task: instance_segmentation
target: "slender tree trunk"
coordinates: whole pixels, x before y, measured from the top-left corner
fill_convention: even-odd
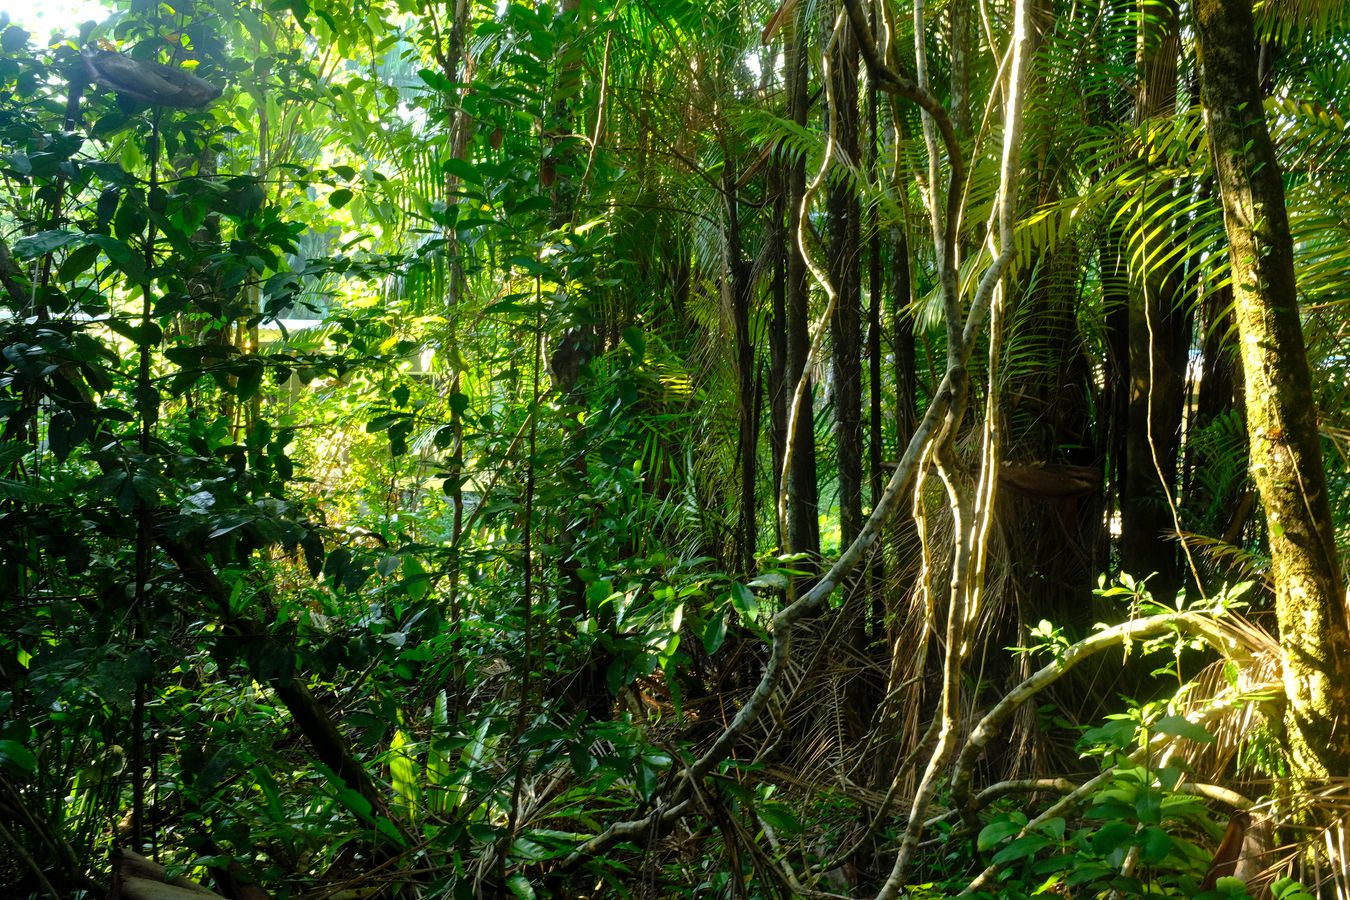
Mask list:
[[[1297,302],[1293,255],[1281,173],[1263,114],[1250,0],[1196,0],[1195,13],[1202,70],[1202,100],[1229,240],[1235,309],[1242,349],[1252,473],[1265,508],[1281,641],[1283,676],[1288,702],[1286,722],[1296,775],[1315,780],[1350,775],[1350,733],[1343,718],[1350,706],[1350,636],[1321,453],[1318,423]]]
[[[896,417],[897,447],[904,447],[912,435],[918,421],[917,406],[917,355],[915,343],[914,319],[908,308],[911,302],[911,272],[907,236],[904,227],[894,227],[891,232],[892,280],[891,292],[897,413]]]
[[[1122,568],[1138,577],[1156,574],[1150,585],[1156,598],[1167,601],[1180,586],[1180,568],[1170,503],[1175,489],[1190,332],[1185,280],[1179,268],[1170,268],[1171,254],[1148,245],[1145,256],[1149,259],[1132,280],[1127,317],[1128,357],[1127,419],[1124,431],[1124,473],[1122,500]],[[1180,38],[1179,13],[1177,0],[1139,0],[1148,3],[1137,38],[1136,63],[1138,89],[1134,120],[1143,133],[1155,119],[1171,114],[1175,106]],[[1143,217],[1150,222],[1152,208],[1169,205],[1166,195],[1175,187],[1171,179],[1142,187],[1137,202],[1151,210]]]
[[[886,478],[883,468],[886,386],[882,375],[883,343],[883,299],[886,291],[883,246],[879,213],[874,208],[868,216],[868,329],[867,334],[868,390],[868,445],[869,505],[874,510],[881,498]],[[867,97],[867,167],[870,183],[879,185],[881,177],[879,155],[881,143],[878,91],[874,80],[869,78]],[[868,605],[870,620],[870,640],[881,638],[884,620],[882,597],[885,574],[885,553],[877,552],[868,575]],[[874,14],[873,31],[878,30]]]
[[[808,382],[805,399],[797,419],[795,433],[789,436],[794,448],[787,488],[788,544],[793,552],[819,557],[818,495],[812,390]],[[787,253],[787,383],[789,392],[799,381],[806,368],[810,342],[808,269],[797,247],[789,246]],[[798,22],[789,52],[788,93],[791,118],[799,125],[806,125],[808,98],[808,72],[805,49],[807,40],[806,16],[804,8],[798,12]],[[796,155],[788,170],[789,241],[794,242],[799,228],[801,205],[806,189],[805,160]]]
[[[1210,292],[1204,301],[1201,322],[1201,378],[1196,395],[1193,433],[1200,435],[1233,412],[1241,416],[1245,405],[1240,354],[1237,338],[1231,284]],[[1223,445],[1207,442],[1201,445],[1188,441],[1186,497],[1194,519],[1198,520],[1205,533],[1232,544],[1239,543],[1251,517],[1254,496],[1245,474],[1246,466],[1226,484],[1198,477],[1207,467],[1221,466],[1228,471],[1232,465],[1230,451]],[[1216,582],[1227,573],[1219,572],[1207,580]],[[1240,422],[1245,436],[1245,417]]]
[[[950,79],[951,96],[950,111],[953,124],[959,134],[964,138],[968,136],[971,130],[969,61],[971,29],[971,10],[968,5],[969,0],[954,0],[950,3],[948,12],[950,31],[949,39],[951,72]]]
[[[862,347],[861,338],[860,205],[851,180],[840,177],[831,186],[827,202],[830,241],[829,274],[839,297],[831,325],[833,342],[832,368],[841,532],[841,546],[847,546],[858,536],[862,525],[862,479],[861,377]],[[831,68],[833,105],[828,111],[840,158],[856,171],[859,161],[858,71],[859,57],[856,39],[851,29],[841,31]]]
[[[770,410],[769,436],[773,463],[773,495],[776,499],[784,488],[781,482],[787,430],[789,394],[791,390],[788,379],[786,303],[787,296],[787,258],[792,249],[786,228],[787,200],[785,189],[788,164],[780,160],[775,162],[770,178],[770,194],[772,198],[774,255],[771,289],[771,319],[768,338],[770,358],[768,385]],[[777,534],[777,542],[781,547],[787,535]]]
[[[756,548],[756,525],[755,490],[758,437],[755,390],[754,349],[751,336],[750,308],[753,290],[751,265],[744,259],[735,171],[728,149],[723,170],[723,191],[726,208],[726,276],[729,282],[735,336],[736,366],[738,385],[738,465],[740,482],[737,536],[737,564],[741,572],[751,572]]]
[[[455,367],[450,374],[448,389],[451,400],[449,412],[451,435],[447,485],[452,508],[451,551],[447,576],[448,589],[447,604],[451,623],[457,628],[461,617],[459,592],[460,570],[460,550],[465,511],[462,477],[464,466],[464,434],[461,408],[455,401],[461,386],[459,369]],[[452,227],[441,230],[447,247],[446,287],[447,329],[451,346],[457,346],[458,308],[466,283],[462,254],[456,229]],[[454,0],[447,5],[452,9],[451,23],[446,46],[436,48],[443,75],[453,84],[465,79],[463,53],[469,6],[468,0]],[[464,158],[471,129],[468,114],[454,102],[449,149],[452,158]],[[451,662],[450,694],[457,709],[462,701],[464,677],[462,661],[457,658]],[[459,178],[447,172],[445,183],[445,200],[448,206],[456,205]]]

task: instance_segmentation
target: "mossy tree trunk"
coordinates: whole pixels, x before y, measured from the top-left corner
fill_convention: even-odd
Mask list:
[[[1315,410],[1297,300],[1293,256],[1282,178],[1263,114],[1252,22],[1252,0],[1198,0],[1194,7],[1202,70],[1202,101],[1215,162],[1229,244],[1234,297],[1244,369],[1252,475],[1264,505],[1269,536],[1288,708],[1286,722],[1296,775],[1317,780],[1350,774],[1350,732],[1340,720],[1350,709],[1350,635],[1329,507]]]

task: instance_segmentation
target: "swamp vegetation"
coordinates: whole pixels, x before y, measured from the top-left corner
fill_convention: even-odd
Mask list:
[[[1330,0],[110,0],[98,18],[39,35],[16,11],[0,28],[0,895],[19,898],[976,897],[1350,897],[1350,651],[1345,562],[1350,544],[1350,131],[1350,4]]]

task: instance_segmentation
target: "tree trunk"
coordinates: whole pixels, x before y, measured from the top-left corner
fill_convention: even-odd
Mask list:
[[[880,217],[875,208],[868,215],[867,241],[868,247],[868,328],[867,332],[868,392],[868,449],[869,505],[873,510],[881,499],[886,479],[883,464],[884,453],[885,385],[882,374],[883,334],[882,304],[885,293],[884,259]],[[867,598],[870,640],[880,639],[883,630],[884,614],[881,599],[885,575],[885,553],[876,553],[869,571]],[[879,150],[882,143],[879,122],[879,98],[876,84],[869,79],[867,98],[867,119],[868,123],[866,152],[868,179],[874,185],[880,182]]]
[[[787,488],[788,545],[792,551],[815,557],[819,556],[818,492],[814,432],[813,393],[809,382],[793,435],[788,436],[794,447]],[[788,201],[789,213],[787,259],[787,363],[786,384],[789,397],[806,369],[810,341],[808,269],[795,243],[801,215],[801,203],[806,190],[805,160],[797,154],[790,164],[788,172]],[[808,72],[805,49],[808,42],[805,10],[799,10],[798,22],[789,52],[788,89],[790,116],[799,125],[805,125],[808,105]]]
[[[829,254],[829,276],[839,296],[831,326],[833,343],[832,354],[834,413],[838,468],[841,546],[850,545],[860,532],[862,524],[861,332],[860,297],[860,206],[851,181],[840,177],[831,184],[827,204],[830,241]],[[840,33],[832,67],[832,105],[828,111],[840,158],[855,170],[859,161],[858,72],[858,47],[851,28]]]
[[[1202,101],[1229,241],[1235,309],[1241,343],[1252,474],[1265,508],[1280,631],[1283,676],[1288,702],[1286,723],[1295,775],[1314,780],[1350,775],[1350,733],[1340,719],[1350,707],[1350,636],[1325,480],[1318,427],[1296,293],[1293,254],[1281,173],[1263,115],[1250,0],[1198,0],[1194,7],[1202,70]]]
[[[770,358],[768,386],[770,411],[769,439],[772,452],[773,496],[776,500],[783,490],[782,470],[787,434],[789,394],[795,388],[788,382],[787,337],[787,257],[792,251],[787,229],[788,199],[786,195],[787,173],[790,163],[776,161],[770,176],[770,194],[772,198],[774,255],[771,288],[771,315],[768,339]],[[776,535],[778,546],[783,546],[788,535],[780,533]]]
[[[964,138],[969,136],[971,129],[970,98],[970,74],[971,10],[967,0],[956,0],[949,5],[948,14],[950,58],[950,111],[953,124],[960,136]]]
[[[757,522],[755,504],[756,465],[758,445],[758,423],[754,365],[755,352],[752,340],[750,311],[753,289],[751,266],[744,258],[735,172],[729,147],[726,152],[723,176],[723,192],[726,209],[726,275],[728,279],[735,334],[735,355],[738,389],[738,472],[740,484],[736,546],[738,571],[748,573],[753,570],[756,547]]]
[[[1137,578],[1155,574],[1149,585],[1157,599],[1168,603],[1182,581],[1170,503],[1177,482],[1177,458],[1184,405],[1190,330],[1185,280],[1179,267],[1172,267],[1173,254],[1149,246],[1146,261],[1131,280],[1127,321],[1128,349],[1127,426],[1124,433],[1124,476],[1122,480],[1122,567]],[[1143,133],[1154,119],[1170,115],[1175,107],[1180,36],[1178,4],[1175,0],[1159,3],[1150,2],[1148,14],[1142,16],[1136,45],[1137,99],[1134,118]],[[1138,202],[1149,210],[1144,221],[1151,221],[1159,208],[1166,208],[1175,183],[1168,178],[1142,187]]]

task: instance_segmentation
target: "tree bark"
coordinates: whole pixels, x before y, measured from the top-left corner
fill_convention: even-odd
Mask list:
[[[950,58],[950,110],[953,124],[961,138],[969,137],[971,130],[970,95],[970,67],[971,11],[968,7],[968,0],[957,0],[949,5],[948,14]]]
[[[738,571],[748,573],[753,570],[756,547],[757,522],[755,505],[756,466],[758,446],[758,423],[754,365],[755,352],[751,332],[751,305],[753,290],[751,267],[744,256],[735,173],[730,148],[726,149],[723,179],[723,197],[726,209],[726,272],[734,321],[736,366],[738,389],[738,445],[739,505],[736,541]]]
[[[793,434],[788,436],[794,447],[787,488],[788,545],[793,552],[819,557],[818,495],[812,391],[809,383]],[[790,389],[799,382],[808,362],[810,335],[808,272],[805,261],[795,246],[788,246],[787,251],[787,361],[786,384]],[[789,51],[788,95],[790,116],[798,125],[805,125],[808,105],[808,70],[805,51],[807,35],[805,10],[799,10],[798,22]],[[789,219],[788,226],[789,241],[794,241],[799,228],[801,202],[806,190],[805,160],[798,155],[793,157],[787,173]]]
[[[1149,586],[1158,600],[1169,603],[1182,581],[1170,503],[1177,481],[1177,458],[1185,399],[1186,370],[1190,340],[1190,320],[1185,281],[1170,252],[1158,252],[1150,245],[1145,255],[1156,261],[1143,263],[1129,285],[1129,307],[1125,319],[1128,364],[1127,403],[1122,486],[1122,568],[1136,577],[1155,575]],[[1176,0],[1154,4],[1150,1],[1149,12],[1142,16],[1136,43],[1137,98],[1134,118],[1142,136],[1152,127],[1152,121],[1170,115],[1175,107],[1180,39],[1179,8]],[[1167,206],[1174,182],[1166,179],[1142,186],[1138,202],[1148,211],[1143,218],[1148,222]]]
[[[849,545],[862,530],[863,450],[861,416],[861,388],[862,352],[861,329],[860,205],[851,181],[839,176],[831,186],[827,202],[830,241],[829,274],[839,298],[831,325],[834,415],[838,470],[841,546]],[[833,102],[828,112],[840,159],[855,171],[859,162],[858,68],[859,60],[857,41],[851,29],[844,29],[840,34],[831,69]]]
[[[1350,733],[1341,719],[1350,707],[1350,633],[1326,487],[1316,412],[1297,302],[1292,241],[1288,223],[1282,178],[1264,117],[1258,78],[1251,0],[1198,0],[1194,7],[1202,71],[1202,103],[1222,201],[1244,373],[1252,475],[1265,508],[1281,644],[1283,675],[1288,704],[1285,721],[1295,775],[1313,781],[1350,774]]]

